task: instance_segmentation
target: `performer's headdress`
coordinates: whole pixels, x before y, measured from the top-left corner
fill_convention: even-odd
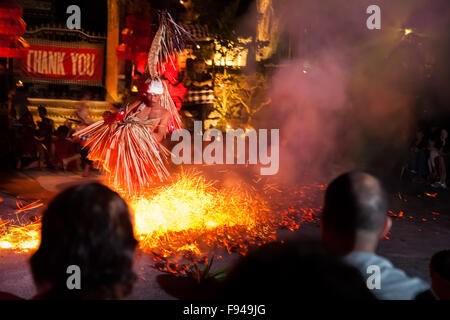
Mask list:
[[[161,11],[159,14],[159,27],[151,44],[148,56],[148,60],[145,74],[146,80],[145,81],[148,85],[148,93],[157,94],[161,94],[161,105],[170,112],[173,128],[181,128],[181,120],[174,103],[168,91],[167,84],[161,80],[161,75],[165,70],[165,64],[168,63],[175,65],[176,59],[176,55],[184,51],[186,38],[195,43],[195,42],[187,31],[176,23],[167,11]]]
[[[162,11],[159,13],[160,17],[159,27],[151,44],[148,56],[148,62],[146,67],[146,71],[151,79],[159,78],[160,74],[164,72],[165,68],[164,66],[166,62],[174,63],[174,58],[185,49],[185,40],[188,39],[195,43],[195,42],[187,31],[176,23],[167,11]]]

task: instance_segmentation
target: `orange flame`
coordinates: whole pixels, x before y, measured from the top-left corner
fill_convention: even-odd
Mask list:
[[[206,254],[211,247],[225,247],[230,252],[237,242],[244,246],[244,242],[257,237],[268,240],[272,232],[263,227],[271,223],[269,212],[266,202],[257,195],[251,193],[241,186],[233,188],[218,188],[200,175],[182,173],[169,184],[153,190],[152,194],[129,199],[128,202],[134,213],[134,219],[135,233],[140,242],[140,248],[147,252],[155,252],[164,257],[187,251],[194,255]]]
[[[321,208],[291,208],[287,210],[270,210],[267,203],[254,189],[242,184],[231,187],[219,187],[217,182],[209,182],[202,175],[192,173],[181,173],[165,184],[149,189],[146,194],[126,198],[133,213],[134,232],[142,251],[153,255],[155,260],[167,262],[163,269],[173,272],[185,272],[186,265],[175,263],[168,263],[168,259],[177,262],[184,258],[199,263],[206,261],[206,255],[213,253],[216,248],[224,248],[230,253],[235,252],[245,255],[250,245],[259,245],[276,240],[276,231],[283,228],[293,231],[297,229],[303,221],[313,221],[315,212]],[[7,221],[3,226],[0,222],[0,249],[9,249],[20,252],[36,249],[40,240],[40,223],[13,225]],[[306,186],[293,194],[296,200],[305,205],[302,199],[311,199],[310,190],[320,188],[316,186]],[[271,195],[283,198],[287,197],[277,186],[268,184],[263,187],[265,195]],[[18,211],[22,212],[43,205],[40,201],[24,206],[18,202]]]

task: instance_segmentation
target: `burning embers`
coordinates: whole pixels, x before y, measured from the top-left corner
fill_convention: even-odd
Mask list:
[[[0,249],[8,249],[20,252],[26,252],[37,247],[39,243],[40,233],[40,222],[34,220],[33,216],[29,217],[25,217],[29,212],[29,211],[43,206],[42,201],[35,201],[26,205],[25,205],[20,201],[16,201],[17,209],[14,213],[15,215],[15,219],[9,220],[0,220]]]
[[[251,181],[252,185],[241,183],[233,186],[222,187],[217,183],[210,182],[198,173],[180,173],[167,183],[151,189],[145,194],[128,198],[128,203],[134,214],[134,230],[141,250],[154,256],[156,261],[162,262],[159,268],[182,274],[184,269],[183,260],[187,263],[207,263],[207,256],[213,254],[218,249],[231,253],[245,254],[249,246],[258,245],[275,240],[277,230],[281,229],[296,230],[302,221],[310,221],[315,211],[307,198],[318,194],[320,187],[306,186],[300,191],[295,191],[292,195],[279,189],[279,187],[259,181]],[[0,226],[0,248],[21,252],[36,249],[39,243],[40,223],[22,224],[14,226],[7,222]],[[300,204],[295,203],[295,208],[286,209],[278,198],[289,198],[297,203],[301,194],[305,196]],[[266,199],[270,199],[277,204],[270,209]],[[27,207],[19,206],[18,211],[23,212]],[[28,205],[33,209],[36,203]]]

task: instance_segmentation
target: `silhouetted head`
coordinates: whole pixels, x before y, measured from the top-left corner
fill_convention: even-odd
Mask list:
[[[105,186],[98,183],[90,183],[72,187],[57,195],[49,204],[42,217],[41,243],[38,249],[31,259],[31,267],[34,280],[38,288],[38,294],[41,298],[50,299],[118,299],[130,293],[135,279],[135,275],[132,269],[134,253],[137,242],[134,237],[128,206],[118,194]],[[67,283],[76,284],[77,274],[79,275],[81,289],[68,289]],[[73,270],[71,266],[79,267],[79,272]]]
[[[431,259],[430,264],[430,270],[431,286],[433,291],[439,299],[444,300],[450,300],[450,250],[443,250],[434,254]]]
[[[249,301],[249,299],[273,301],[278,300],[302,301],[307,300],[321,301],[341,299],[358,300],[374,299],[359,271],[353,267],[346,264],[336,257],[325,252],[318,243],[312,242],[288,243],[284,244],[278,242],[265,245],[244,257],[230,273],[225,280],[220,298]]]
[[[360,172],[351,172],[340,176],[330,183],[326,191],[321,223],[322,240],[328,249],[338,254],[344,254],[354,251],[367,251],[372,252],[376,249],[379,238],[384,237],[390,228],[391,221],[387,214],[388,204],[387,195],[383,187],[378,179],[366,173]]]
[[[62,125],[57,128],[56,133],[57,137],[62,139],[67,138],[69,132],[69,128],[66,126]]]
[[[194,62],[194,72],[199,73],[201,73],[205,72],[206,68],[206,66],[205,62],[201,59],[196,59]]]
[[[47,110],[44,106],[40,106],[39,105],[38,110],[39,117],[44,118],[47,116]]]

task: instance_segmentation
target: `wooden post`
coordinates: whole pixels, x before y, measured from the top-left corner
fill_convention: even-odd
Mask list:
[[[108,15],[107,30],[106,58],[106,80],[105,78],[107,95],[106,100],[109,101],[114,102],[118,100],[117,90],[118,82],[118,59],[116,55],[116,49],[119,44],[119,15],[118,0],[107,0]]]

